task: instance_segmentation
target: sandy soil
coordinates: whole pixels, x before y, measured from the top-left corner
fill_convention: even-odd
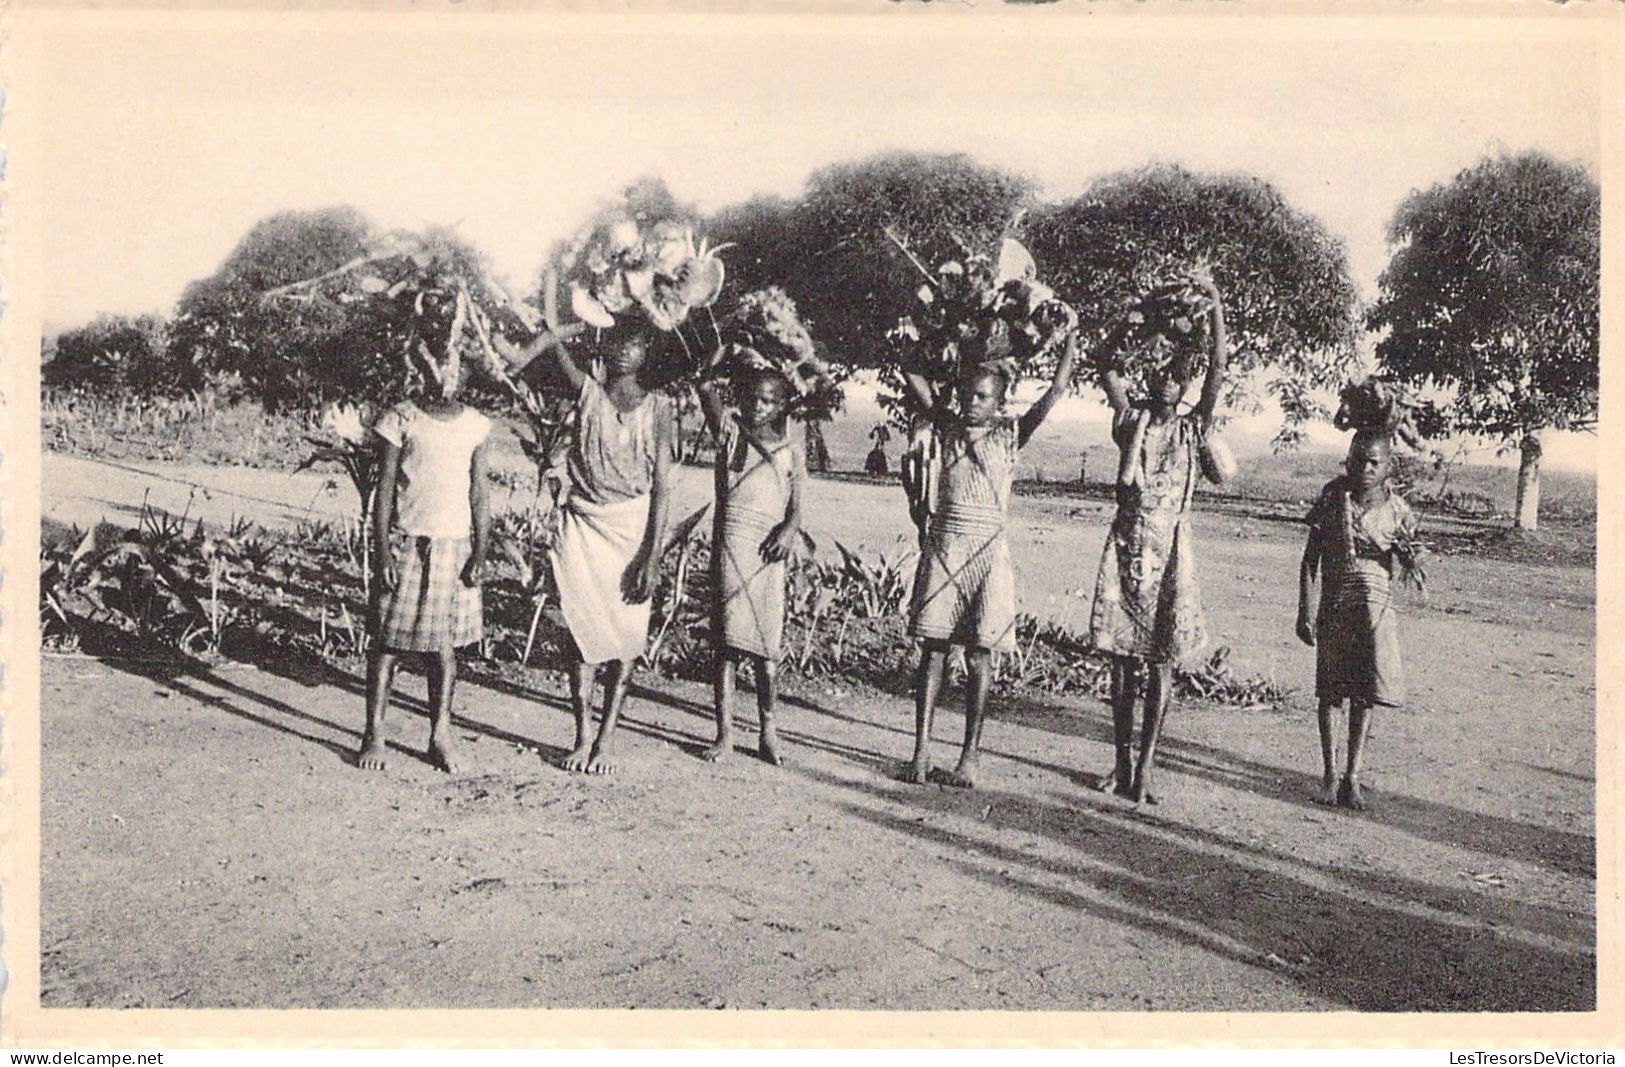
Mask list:
[[[1289,633],[1300,531],[1284,521],[1223,507],[1202,513],[1198,537],[1211,626],[1244,671],[1272,671],[1301,695],[1282,713],[1181,706],[1169,729],[1161,805],[1137,812],[1086,788],[1109,759],[1107,712],[1097,702],[996,700],[983,788],[971,794],[904,786],[890,776],[908,750],[912,711],[903,697],[816,686],[795,696],[783,717],[791,764],[776,771],[741,754],[716,768],[694,758],[710,726],[705,688],[646,677],[629,705],[622,774],[611,780],[570,776],[546,766],[570,735],[559,680],[537,671],[525,685],[471,676],[460,690],[458,732],[469,771],[447,778],[416,758],[426,732],[420,677],[404,681],[399,752],[388,772],[368,776],[349,765],[362,720],[359,679],[316,664],[273,663],[206,670],[161,663],[48,658],[43,681],[42,979],[46,1006],[248,1007],[432,1006],[1037,1008],[1131,1010],[1583,1010],[1595,1003],[1594,576],[1590,569],[1443,557],[1432,564],[1430,600],[1406,606],[1413,705],[1377,720],[1369,773],[1377,810],[1355,817],[1313,805],[1312,657]],[[1083,623],[1106,518],[1102,501],[1021,499],[1013,542],[1027,609]],[[46,515],[83,524],[161,492],[152,475],[47,455]],[[905,527],[896,488],[817,481],[808,504],[814,533],[885,549]],[[273,523],[304,511],[310,484],[295,477],[164,468],[157,473],[262,498],[263,516],[235,497],[229,509]],[[948,708],[937,726],[947,760],[960,719]],[[700,499],[704,481],[684,477],[684,499]]]

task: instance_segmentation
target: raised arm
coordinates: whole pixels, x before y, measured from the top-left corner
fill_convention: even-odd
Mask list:
[[[1018,420],[1018,446],[1024,446],[1052,409],[1054,405],[1070,384],[1077,350],[1075,333],[1068,338],[1049,388]]]
[[[914,371],[904,371],[904,377],[910,394],[924,412],[929,413],[935,408],[936,398],[929,381],[922,375]]]
[[[1100,382],[1106,394],[1107,401],[1115,416],[1120,415],[1129,408],[1130,404],[1127,381],[1121,370],[1114,366],[1108,366],[1101,371]]]
[[[715,440],[721,442],[725,422],[726,410],[721,394],[721,384],[715,379],[706,379],[697,385],[696,390],[707,428]]]
[[[1224,384],[1228,358],[1228,349],[1222,299],[1211,278],[1204,276],[1197,280],[1212,301],[1210,313],[1210,336],[1212,344],[1208,367],[1196,413],[1205,424],[1210,424],[1215,414]]]

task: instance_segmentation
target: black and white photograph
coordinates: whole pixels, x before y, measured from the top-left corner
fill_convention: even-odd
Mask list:
[[[819,6],[385,4],[364,11],[28,6],[5,15],[5,510],[6,1043],[270,1036],[290,1008],[299,1033],[481,1040],[445,1010],[526,1009],[501,1024],[545,1040],[560,1009],[604,1009],[569,1026],[614,1044],[674,1009],[718,1039],[835,1042],[826,1010],[872,1036],[931,1032],[981,1012],[986,1041],[1082,1040],[1109,1019],[1151,1040],[1238,1035],[1265,1017],[1328,1038],[1437,1033],[1613,1034],[1607,848],[1617,755],[1599,731],[1598,484],[1619,511],[1600,414],[1605,178],[1619,162],[1620,9],[1599,4],[1365,5],[1357,16],[1268,4],[840,2]]]

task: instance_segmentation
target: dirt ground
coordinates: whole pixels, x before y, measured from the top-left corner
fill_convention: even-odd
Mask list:
[[[181,669],[177,664],[48,657],[43,678],[42,991],[46,1007],[530,1007],[1187,1010],[1586,1010],[1595,1004],[1594,577],[1592,569],[1442,555],[1429,566],[1433,593],[1404,609],[1412,704],[1376,721],[1368,771],[1376,810],[1356,817],[1312,804],[1317,755],[1311,696],[1313,657],[1290,633],[1300,529],[1255,508],[1213,506],[1199,515],[1198,546],[1210,627],[1243,672],[1272,672],[1300,695],[1280,713],[1182,705],[1169,725],[1160,805],[1138,811],[1087,789],[1110,759],[1108,711],[1095,700],[1033,702],[996,694],[982,788],[972,793],[904,786],[891,776],[910,745],[911,709],[905,697],[816,686],[792,696],[781,718],[790,765],[773,770],[742,753],[716,767],[694,758],[710,728],[707,689],[645,676],[629,703],[621,774],[608,780],[569,776],[546,765],[570,737],[561,682],[539,671],[522,684],[471,674],[459,692],[458,736],[469,771],[448,778],[416,758],[426,732],[421,677],[402,686],[399,747],[389,771],[369,776],[350,765],[363,718],[359,678],[313,662]],[[322,477],[106,464],[46,455],[45,515],[81,525],[152,503],[281,525],[305,511],[312,492],[341,514],[349,500],[320,493]],[[1102,500],[1020,498],[1012,540],[1026,610],[1083,624],[1108,513]],[[896,488],[817,480],[807,503],[813,534],[887,550],[906,529]],[[938,717],[939,759],[949,760],[960,725],[956,694]],[[685,471],[682,500],[701,500],[705,478]],[[210,499],[189,493],[189,479],[214,486]]]

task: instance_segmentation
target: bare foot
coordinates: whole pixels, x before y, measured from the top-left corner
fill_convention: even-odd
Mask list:
[[[942,783],[951,787],[963,789],[974,789],[975,785],[976,764],[962,762],[951,772],[944,772],[940,779]]]
[[[1333,806],[1339,803],[1339,793],[1337,777],[1334,773],[1324,776],[1320,787],[1313,799],[1315,803],[1327,806]]]
[[[581,745],[557,762],[557,766],[567,771],[575,773],[583,773],[587,771],[590,759],[591,751],[589,746]]]
[[[426,759],[431,765],[444,772],[453,774],[458,773],[463,769],[457,759],[451,746],[441,739],[431,738],[426,751]]]
[[[930,759],[924,756],[916,756],[910,763],[905,765],[901,774],[901,779],[906,782],[919,785],[927,784],[930,778],[932,769]]]
[[[1155,805],[1159,803],[1156,798],[1151,792],[1145,778],[1137,778],[1126,795],[1136,805],[1140,804]]]
[[[586,773],[594,775],[607,775],[617,773],[618,765],[613,759],[612,755],[605,751],[600,751],[593,754],[586,767]]]
[[[778,740],[775,727],[772,722],[768,721],[762,725],[759,739],[758,752],[759,758],[764,762],[776,767],[783,765],[783,761],[777,750]]]
[[[706,762],[720,762],[732,752],[733,744],[731,737],[726,739],[721,739],[700,752],[699,757]]]
[[[356,764],[358,768],[366,770],[379,771],[387,769],[386,744],[382,737],[370,735],[364,738],[362,747],[357,756]]]
[[[1121,797],[1127,797],[1131,796],[1132,774],[1131,769],[1124,767],[1118,767],[1099,778],[1095,784],[1094,789],[1099,792],[1109,792]]]
[[[1338,805],[1350,810],[1363,812],[1369,810],[1369,803],[1364,794],[1357,779],[1350,777],[1345,777],[1338,792],[1337,801]]]

